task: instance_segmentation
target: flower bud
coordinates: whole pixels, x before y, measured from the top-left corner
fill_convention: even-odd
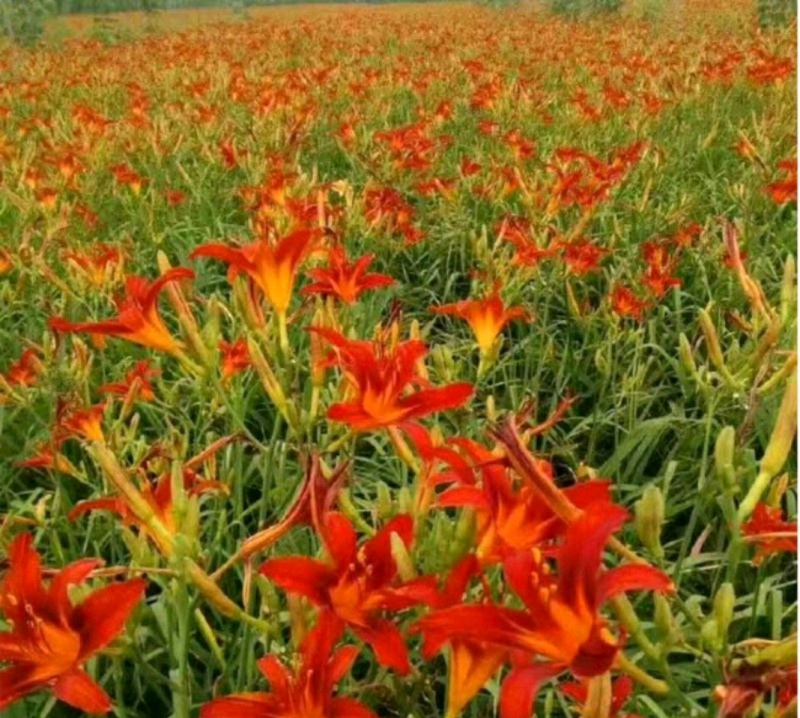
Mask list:
[[[454,564],[466,555],[466,553],[473,547],[476,527],[474,510],[467,508],[462,511],[456,523],[452,539],[446,549],[450,565]]]
[[[388,485],[382,481],[377,482],[377,493],[375,505],[377,517],[382,520],[390,518],[393,514],[393,502]]]
[[[688,339],[684,333],[681,333],[679,337],[679,355],[681,363],[685,370],[694,378],[697,374],[697,367],[691,345]]]
[[[659,635],[661,644],[666,651],[680,641],[680,634],[668,600],[663,594],[657,593],[653,595],[654,603],[654,623]]]
[[[713,618],[704,622],[700,631],[700,641],[702,645],[717,653],[722,652],[724,643],[721,637],[720,630],[717,620]]]
[[[704,309],[700,309],[699,316],[700,326],[706,340],[707,349],[710,360],[718,370],[724,371],[724,359],[717,332],[709,314]]]
[[[398,509],[400,514],[414,514],[414,500],[410,488],[407,486],[403,486],[398,493]]]
[[[641,499],[635,503],[635,526],[639,537],[643,544],[654,556],[661,558],[664,554],[660,541],[660,534],[664,519],[664,500],[661,490],[656,486],[652,484],[645,488]]]
[[[608,376],[610,372],[610,366],[608,361],[604,353],[602,348],[596,351],[594,357],[594,363],[596,368],[600,374],[604,376]]]
[[[796,310],[796,268],[794,256],[789,253],[784,266],[783,279],[781,289],[781,307],[780,312],[781,324],[786,324]]]
[[[718,627],[720,637],[725,641],[727,638],[728,630],[734,614],[735,596],[733,585],[728,582],[721,584],[714,598],[713,607],[713,615]]]
[[[738,513],[739,519],[743,521],[747,519],[754,510],[773,477],[779,473],[786,461],[792,448],[796,436],[797,426],[797,403],[796,399],[797,385],[797,375],[795,370],[791,376],[786,386],[774,428],[768,445],[760,464],[758,476],[740,505]]]
[[[771,478],[777,475],[787,460],[796,436],[797,426],[797,418],[796,373],[794,373],[787,383],[774,428],[760,466],[760,471],[767,474]]]
[[[391,554],[396,566],[401,579],[406,582],[414,579],[418,576],[407,547],[401,537],[393,531],[390,536],[390,542]]]
[[[726,489],[733,490],[736,488],[736,480],[734,463],[735,441],[735,429],[731,426],[726,426],[721,431],[716,441],[714,453],[715,461],[714,465],[716,474],[718,478]]]
[[[486,417],[487,421],[492,422],[497,421],[497,412],[496,403],[493,395],[489,395],[486,400]]]
[[[583,317],[580,306],[575,296],[570,282],[568,280],[566,284],[567,303],[568,311],[573,318],[580,319]]]

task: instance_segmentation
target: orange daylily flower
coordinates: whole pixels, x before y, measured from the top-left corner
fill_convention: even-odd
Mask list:
[[[217,345],[222,356],[222,380],[224,384],[234,375],[250,367],[252,363],[245,339],[239,339],[230,343],[221,339]]]
[[[456,484],[439,495],[436,505],[440,507],[471,507],[476,513],[475,555],[483,567],[501,561],[519,551],[533,549],[540,544],[563,534],[567,525],[542,498],[538,489],[528,483],[516,484],[503,461],[483,446],[467,439],[456,439],[451,442],[466,454],[475,470],[480,471],[480,484],[464,480],[465,473],[460,463],[454,464],[450,473],[436,478],[437,483],[450,479]],[[592,480],[580,483],[560,490],[564,498],[580,510],[605,505],[612,506],[609,481]],[[539,468],[554,488],[552,465],[539,459]],[[442,456],[443,462],[450,463],[450,457]]]
[[[356,646],[335,647],[343,632],[342,624],[330,613],[322,612],[314,629],[307,634],[300,648],[300,662],[293,672],[273,655],[266,656],[258,662],[258,668],[270,684],[270,692],[246,693],[215,699],[201,708],[200,718],[312,718],[376,718],[374,713],[355,699],[334,696],[335,687],[349,671],[358,653]]]
[[[74,466],[59,450],[60,445],[63,443],[64,439],[58,439],[54,438],[50,443],[44,444],[39,447],[35,454],[24,460],[18,462],[17,467],[24,468],[51,470],[77,477],[81,475]]]
[[[672,590],[672,583],[666,575],[649,565],[628,564],[609,570],[602,570],[602,552],[611,534],[619,529],[627,518],[626,510],[604,503],[593,510],[584,512],[567,527],[563,543],[555,553],[558,576],[554,577],[550,566],[538,551],[522,551],[506,559],[504,569],[508,584],[523,602],[524,609],[510,608],[492,603],[454,605],[434,612],[417,622],[415,629],[423,633],[425,655],[432,656],[446,644],[456,641],[468,641],[494,651],[503,647],[515,655],[514,666],[504,682],[501,693],[501,718],[526,718],[531,715],[533,699],[540,683],[568,669],[579,678],[597,676],[609,670],[621,648],[599,611],[603,603],[619,593],[645,589],[664,592]],[[525,655],[546,661],[533,663],[522,660]]]
[[[512,321],[519,319],[529,319],[530,315],[526,309],[520,306],[506,307],[496,288],[491,294],[484,298],[475,300],[466,300],[430,308],[433,313],[455,316],[464,320],[469,324],[473,332],[481,354],[486,355],[490,353],[504,327]]]
[[[342,246],[335,246],[328,251],[328,267],[311,269],[307,272],[314,282],[302,289],[302,293],[308,295],[318,294],[324,296],[333,296],[348,304],[354,304],[362,293],[374,289],[391,286],[395,283],[393,278],[383,274],[373,274],[367,273],[367,269],[374,259],[374,255],[367,254],[352,262],[349,262]]]
[[[157,300],[160,293],[168,283],[195,277],[194,272],[185,268],[173,268],[151,283],[142,277],[131,276],[126,279],[126,295],[118,300],[119,315],[114,319],[96,322],[73,323],[59,317],[51,319],[49,323],[52,330],[59,332],[87,332],[93,334],[116,336],[150,348],[179,355],[183,347],[182,343],[173,338],[164,324],[158,312]]]
[[[94,591],[77,606],[72,605],[68,592],[70,586],[83,583],[103,562],[97,559],[85,559],[74,562],[55,574],[46,588],[43,582],[41,560],[28,533],[15,538],[9,550],[10,567],[0,586],[0,611],[11,625],[10,631],[0,632],[0,661],[12,664],[0,672],[0,711],[25,696],[41,689],[50,689],[57,698],[79,710],[91,714],[109,713],[114,708],[106,692],[84,672],[83,665],[121,633],[132,611],[144,596],[146,581],[139,579],[113,584]]]
[[[120,248],[101,243],[91,245],[87,253],[72,251],[64,252],[65,259],[74,266],[93,284],[102,288],[116,272],[121,272],[124,262],[125,256]]]
[[[577,276],[583,276],[598,269],[600,263],[604,257],[608,254],[608,250],[600,247],[586,240],[581,240],[564,244],[564,260],[570,272]]]
[[[774,553],[787,552],[798,552],[797,521],[787,521],[781,507],[770,507],[763,503],[758,503],[750,519],[742,525],[742,533],[746,542],[755,544],[757,552],[753,562],[758,565],[766,558]]]
[[[155,482],[145,481],[140,482],[139,490],[161,523],[168,531],[175,533],[177,529],[174,513],[172,477],[170,473],[164,473]],[[98,510],[105,510],[117,514],[124,523],[133,527],[140,524],[122,497],[110,496],[78,502],[68,515],[69,520],[75,520],[87,512]],[[195,471],[184,467],[182,474],[184,489],[188,496],[196,496],[210,492],[225,492],[228,488],[219,481],[205,480]],[[147,527],[140,526],[145,532]]]
[[[611,687],[611,693],[610,710],[607,718],[642,718],[638,714],[622,713],[624,705],[633,693],[633,682],[631,678],[623,675],[613,681]],[[572,699],[582,707],[587,703],[589,690],[586,683],[576,682],[567,682],[560,686],[561,692]]]
[[[43,370],[43,366],[37,352],[33,349],[25,349],[18,360],[12,364],[3,376],[7,383],[12,386],[31,386],[35,383],[38,376]]]
[[[781,160],[778,164],[778,169],[784,173],[784,178],[768,185],[766,189],[776,204],[784,204],[790,202],[797,202],[797,157]]]
[[[92,441],[103,443],[105,439],[102,428],[102,422],[107,406],[106,402],[83,409],[72,409],[65,403],[59,403],[57,414],[55,437],[57,441],[72,437],[77,437]]]
[[[407,515],[397,516],[386,524],[377,534],[359,546],[356,532],[348,519],[339,513],[330,512],[320,522],[321,536],[331,563],[327,563],[305,556],[293,556],[270,559],[261,566],[260,573],[290,593],[303,596],[323,610],[332,612],[372,649],[379,664],[405,676],[411,669],[405,641],[397,626],[382,615],[385,610],[395,612],[408,608],[429,597],[435,588],[433,581],[424,577],[401,583],[397,582],[398,570],[391,548],[391,535],[396,534],[408,548],[413,540],[413,520]]]
[[[118,164],[109,168],[118,183],[129,186],[135,195],[139,195],[143,187],[148,181],[145,179],[126,164]]]
[[[240,272],[244,272],[259,289],[280,316],[285,316],[291,300],[298,270],[301,264],[315,248],[321,237],[320,231],[315,229],[298,229],[274,242],[263,239],[238,247],[215,243],[200,246],[192,252],[191,258],[208,257],[230,264],[229,277],[231,281]]]
[[[427,388],[427,383],[418,372],[418,364],[427,353],[425,343],[415,340],[401,342],[390,348],[379,342],[347,339],[337,332],[320,327],[311,327],[313,331],[334,347],[334,356],[328,361],[340,365],[352,400],[329,407],[328,418],[348,424],[357,431],[368,431],[395,425],[440,411],[459,407],[468,401],[473,392],[473,385],[466,383],[455,383],[443,387]],[[420,384],[426,388],[414,390]]]
[[[0,275],[4,274],[10,271],[13,266],[12,258],[8,251],[0,248]]]
[[[628,288],[622,285],[618,285],[613,288],[609,297],[612,311],[620,317],[629,317],[638,321],[642,320],[644,311],[649,304],[645,301],[640,299]]]
[[[136,363],[135,367],[128,372],[122,382],[105,384],[98,389],[100,393],[128,396],[136,386],[134,399],[140,399],[144,401],[152,401],[155,397],[150,378],[159,375],[160,371],[151,367],[149,360],[141,360]]]

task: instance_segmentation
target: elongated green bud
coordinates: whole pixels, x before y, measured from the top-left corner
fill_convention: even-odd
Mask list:
[[[652,484],[645,488],[642,497],[635,505],[635,526],[639,537],[645,547],[655,556],[659,558],[664,554],[660,539],[661,530],[664,520],[664,499],[661,490],[656,486]]]
[[[391,553],[397,567],[400,578],[404,581],[411,581],[417,577],[417,572],[407,548],[401,537],[396,533],[392,532],[390,536],[390,541]]]
[[[717,653],[721,652],[723,647],[723,642],[720,636],[720,629],[717,620],[712,618],[703,623],[700,632],[700,640],[702,645]]]
[[[697,375],[697,367],[691,345],[688,339],[684,333],[681,333],[679,337],[679,357],[682,365],[687,372],[693,377]]]
[[[413,514],[414,506],[413,496],[408,486],[403,486],[398,493],[398,506],[400,514]]]
[[[789,378],[780,407],[776,423],[764,456],[761,462],[760,470],[768,474],[771,478],[778,474],[785,463],[791,450],[797,432],[797,413],[796,372]]]
[[[710,360],[719,371],[725,371],[724,358],[716,329],[711,319],[705,309],[700,309],[699,316],[700,326],[706,340],[707,349]]]
[[[473,545],[476,525],[475,520],[475,513],[473,509],[467,508],[462,510],[456,524],[454,533],[447,549],[451,562],[454,563],[465,555]]]
[[[785,262],[781,292],[781,307],[780,311],[781,323],[785,324],[796,310],[796,269],[794,256],[790,253]]]
[[[726,639],[729,627],[733,618],[735,601],[735,595],[733,585],[727,581],[721,585],[714,598],[713,607],[713,615],[718,627],[721,638]]]
[[[734,463],[735,441],[735,429],[731,426],[726,426],[721,431],[716,441],[714,454],[715,460],[715,471],[717,476],[725,487],[732,490],[736,488],[736,480]]]
[[[770,481],[780,472],[790,453],[796,436],[797,428],[797,374],[795,369],[787,383],[774,428],[760,465],[759,473],[750,489],[740,505],[738,514],[740,520],[745,521],[754,510],[769,485]]]
[[[654,605],[654,623],[660,638],[659,642],[665,651],[675,645],[680,638],[679,632],[668,600],[663,594],[657,593],[653,595]]]
[[[388,486],[384,481],[379,481],[377,485],[376,512],[379,519],[384,520],[392,516],[393,512],[393,504],[391,494]]]

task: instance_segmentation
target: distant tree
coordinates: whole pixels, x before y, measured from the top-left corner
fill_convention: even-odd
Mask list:
[[[33,44],[39,40],[43,34],[46,18],[56,9],[54,0],[0,0],[0,33],[17,43],[26,45]]]
[[[796,0],[758,0],[758,16],[759,24],[763,27],[786,25],[797,16],[797,4]]]

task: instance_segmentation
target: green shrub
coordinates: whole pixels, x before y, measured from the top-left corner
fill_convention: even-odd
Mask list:
[[[54,8],[52,0],[0,0],[0,32],[14,42],[25,45],[30,45],[36,43],[44,33],[44,26],[46,18],[51,14]]]
[[[787,24],[797,17],[797,7],[796,0],[758,0],[757,9],[759,23],[761,27],[781,26]]]

